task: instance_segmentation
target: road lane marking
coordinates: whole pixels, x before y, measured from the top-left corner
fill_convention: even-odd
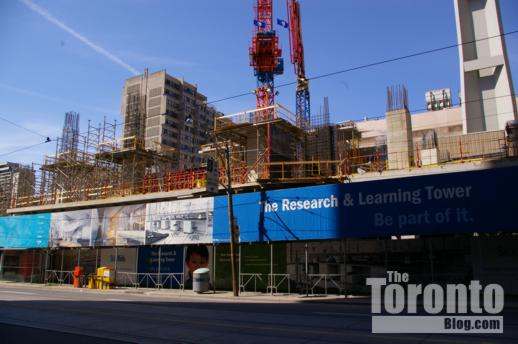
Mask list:
[[[0,293],[16,294],[23,295],[38,295],[35,293],[28,292],[12,291],[0,291]]]
[[[106,299],[106,301],[110,301],[123,302],[131,302],[131,300],[125,299],[109,298],[110,299]]]

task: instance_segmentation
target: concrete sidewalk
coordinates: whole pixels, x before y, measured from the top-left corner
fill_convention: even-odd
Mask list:
[[[39,283],[27,283],[4,281],[0,281],[0,287],[5,286],[39,289],[43,288],[54,289],[58,289],[64,292],[83,292],[110,295],[114,295],[133,294],[154,297],[190,299],[238,303],[240,302],[255,303],[307,303],[305,302],[318,303],[346,304],[370,307],[371,303],[370,296],[346,295],[306,295],[291,293],[293,294],[275,294],[256,292],[244,292],[240,293],[239,297],[234,297],[232,291],[221,291],[201,293],[196,293],[190,290],[168,289],[135,288],[125,287],[119,287],[107,290],[80,288],[73,288],[72,285],[47,285]],[[514,296],[505,296],[505,309],[518,309],[518,297]]]
[[[346,297],[343,295],[310,295],[280,293],[275,294],[256,292],[241,292],[239,297],[234,297],[232,291],[221,291],[201,293],[196,293],[190,290],[141,288],[121,287],[106,290],[82,288],[73,288],[72,285],[47,285],[39,283],[28,283],[4,281],[0,281],[0,287],[5,286],[9,286],[27,288],[40,288],[58,289],[67,292],[84,292],[104,294],[134,294],[157,297],[192,298],[200,299],[238,302],[242,301],[247,302],[275,302],[280,303],[313,302],[338,303],[346,303],[366,305],[370,305],[370,297],[366,296],[359,297],[355,296]]]

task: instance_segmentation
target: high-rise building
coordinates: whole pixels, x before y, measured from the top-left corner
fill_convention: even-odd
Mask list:
[[[503,31],[498,0],[454,0],[459,50],[461,85],[461,105],[464,133],[501,130],[505,129],[507,121],[518,119],[517,109]]]
[[[33,194],[34,190],[34,173],[30,166],[25,166],[17,163],[5,162],[0,162],[0,214],[4,214],[5,210],[12,206],[12,201],[18,197],[29,196]]]
[[[208,134],[213,128],[214,117],[217,113],[215,109],[207,105],[207,97],[198,92],[197,85],[186,82],[183,78],[178,79],[167,74],[165,70],[149,74],[146,69],[142,75],[135,76],[126,80],[122,98],[123,134],[125,145],[136,144],[141,148],[157,152],[174,158],[176,167],[180,169],[198,168],[203,159],[198,153],[201,145],[207,143],[209,139]]]

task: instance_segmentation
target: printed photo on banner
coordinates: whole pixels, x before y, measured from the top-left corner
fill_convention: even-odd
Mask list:
[[[99,209],[87,209],[81,210],[53,213],[51,217],[51,224],[50,243],[52,247],[71,247],[94,246],[100,228],[99,217]]]
[[[214,208],[213,197],[185,200],[154,203],[147,204],[146,211],[147,218],[145,223],[146,235],[146,244],[160,245],[167,244],[212,243]]]
[[[212,256],[212,250],[206,245],[191,245],[185,246],[184,261],[184,287],[187,291],[193,288],[193,273],[198,269],[203,268],[207,268],[212,271]],[[212,273],[211,271],[210,276],[211,276],[210,283],[212,289]]]
[[[141,245],[145,244],[145,215],[146,207],[143,203],[138,205],[131,205],[105,208],[103,214],[102,223],[101,228],[102,228],[99,246],[122,246]]]

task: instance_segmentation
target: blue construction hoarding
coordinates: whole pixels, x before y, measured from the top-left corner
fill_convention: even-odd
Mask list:
[[[326,239],[384,237],[395,235],[418,235],[451,234],[482,232],[518,232],[518,204],[516,200],[518,186],[515,180],[518,175],[518,166],[480,170],[338,184],[333,184],[240,194],[234,195],[234,219],[242,242],[292,241]],[[161,202],[149,204],[82,210],[48,214],[0,217],[0,248],[15,248],[48,247],[51,232],[50,245],[58,247],[63,242],[69,247],[163,245],[224,243],[229,241],[227,196],[218,196],[198,199]]]
[[[162,248],[154,247],[147,246],[139,248],[138,255],[138,261],[139,273],[157,273],[159,270],[159,261],[160,263],[160,269],[161,273],[179,273],[183,272],[184,264],[184,250],[183,246],[162,247]]]
[[[29,215],[5,217],[0,217],[0,248],[41,248],[48,247],[51,214],[38,214],[36,215]]]
[[[280,241],[330,239],[349,237],[381,237],[395,235],[411,235],[452,234],[476,232],[518,232],[518,202],[516,198],[518,187],[515,180],[518,175],[518,167],[492,169],[360,182],[278,190],[234,195],[234,222],[238,225],[241,242]],[[214,242],[229,242],[227,206],[227,197],[216,197],[214,204]]]

